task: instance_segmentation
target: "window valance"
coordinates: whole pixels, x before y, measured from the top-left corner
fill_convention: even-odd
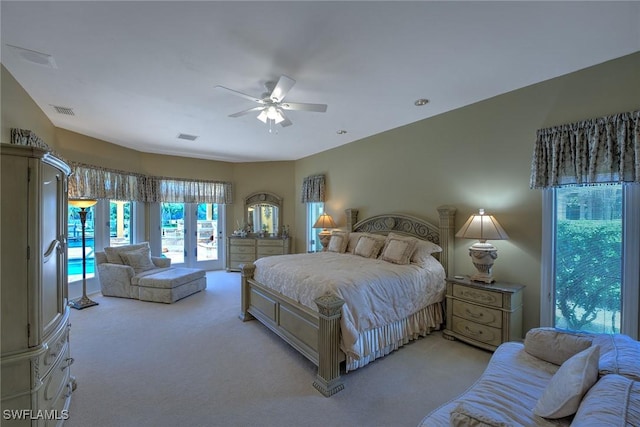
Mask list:
[[[316,175],[304,178],[302,186],[301,201],[302,203],[325,202],[325,175]]]
[[[232,183],[226,182],[151,176],[90,165],[64,160],[70,165],[72,173],[69,178],[69,198],[88,198],[118,200],[128,200],[142,202],[200,203],[230,204],[233,202]],[[44,149],[62,159],[60,155],[56,153],[40,138],[30,130],[11,128],[11,144],[32,146]]]
[[[71,162],[72,173],[69,178],[69,198],[86,197],[98,199],[125,200],[144,202],[201,203],[231,204],[233,200],[232,193],[232,184],[228,182],[211,181],[150,176],[78,163]]]
[[[624,113],[538,130],[533,156],[530,186],[534,188],[545,188],[566,185],[576,185],[601,183],[640,182],[640,111]]]

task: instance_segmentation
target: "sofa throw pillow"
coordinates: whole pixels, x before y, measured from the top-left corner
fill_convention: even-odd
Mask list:
[[[417,238],[400,236],[390,232],[387,237],[380,257],[384,260],[392,263],[404,265],[408,264],[417,244]]]
[[[596,383],[586,394],[582,400],[573,420],[570,426],[581,427],[622,426],[640,426],[640,382],[635,382],[628,378],[613,373],[600,378]]]
[[[584,350],[592,345],[592,338],[553,328],[541,327],[543,328],[534,328],[528,331],[525,337],[524,348],[526,352],[538,358],[557,365],[561,365],[567,360],[576,354]]]
[[[126,265],[131,266],[134,270],[136,274],[156,268],[150,257],[150,250],[147,248],[141,248],[134,251],[124,252],[121,255]]]
[[[563,363],[551,379],[537,403],[534,409],[534,414],[546,418],[556,419],[575,414],[585,393],[597,382],[598,374],[599,346],[595,345],[580,352]]]
[[[148,242],[141,242],[143,243],[129,245],[110,247],[105,247],[104,250],[108,263],[117,264],[121,265],[125,264],[123,258],[119,255],[123,253],[136,250],[143,248],[149,248]]]
[[[354,254],[367,258],[377,258],[381,248],[384,243],[384,240],[379,240],[372,236],[364,235],[359,238],[359,239],[354,251]]]
[[[347,247],[349,240],[349,233],[342,231],[333,231],[330,240],[327,250],[331,252],[344,253]]]

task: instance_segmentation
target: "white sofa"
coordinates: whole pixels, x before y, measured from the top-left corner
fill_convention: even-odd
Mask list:
[[[536,328],[528,332],[524,343],[514,342],[505,343],[498,347],[481,377],[466,392],[432,412],[422,420],[420,427],[447,426],[589,426],[640,426],[640,343],[624,335],[584,334],[548,328]]]
[[[186,268],[177,268],[171,267],[171,259],[169,258],[151,256],[148,242],[137,244],[103,248],[105,252],[96,252],[95,257],[102,295],[108,296],[137,299],[145,301],[172,303],[176,301],[206,288],[205,270]]]

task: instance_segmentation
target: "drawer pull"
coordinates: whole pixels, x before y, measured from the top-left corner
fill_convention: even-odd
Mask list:
[[[68,358],[66,358],[62,364],[61,369],[63,371],[71,366],[74,362],[74,358],[70,357]]]

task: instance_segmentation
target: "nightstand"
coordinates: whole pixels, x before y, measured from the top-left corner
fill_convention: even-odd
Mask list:
[[[482,348],[493,351],[501,344],[508,341],[520,341],[522,337],[522,292],[524,285],[499,282],[487,284],[472,281],[467,278],[450,278],[446,279],[447,283],[446,300],[446,327],[442,335],[449,340],[457,339]]]

